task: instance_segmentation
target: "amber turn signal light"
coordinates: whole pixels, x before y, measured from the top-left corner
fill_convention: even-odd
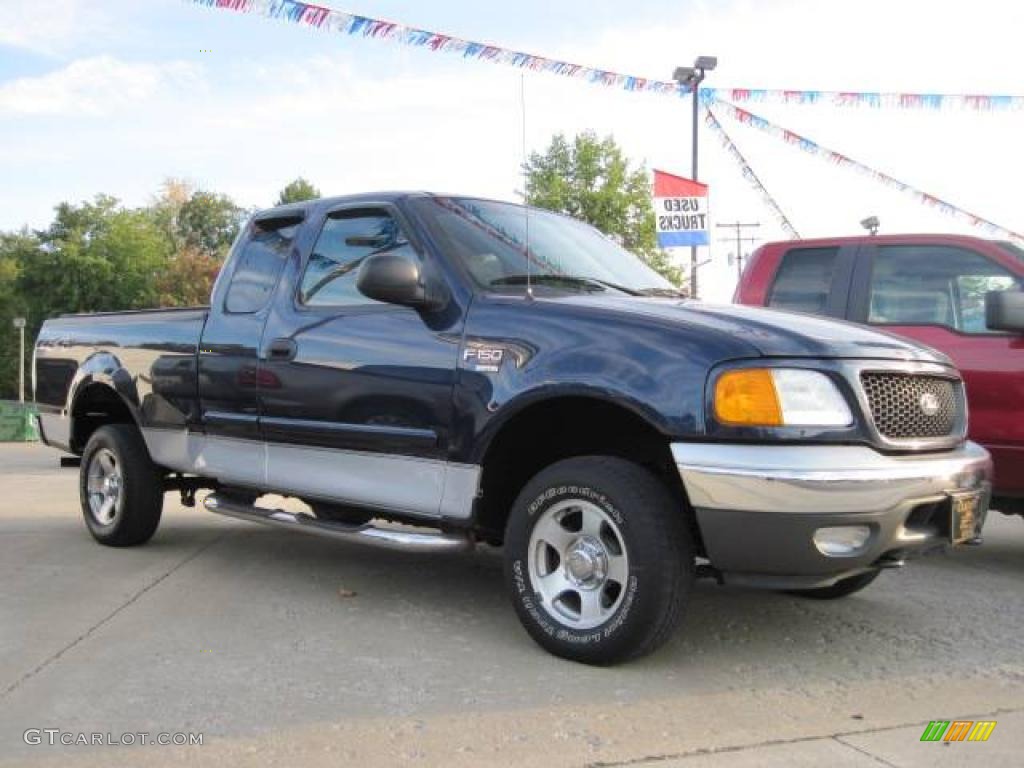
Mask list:
[[[780,426],[784,424],[782,411],[771,372],[766,369],[743,369],[724,373],[717,380],[715,386],[714,406],[717,419],[724,424],[756,426]]]

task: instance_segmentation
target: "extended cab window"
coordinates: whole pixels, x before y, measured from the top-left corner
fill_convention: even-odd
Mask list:
[[[987,292],[1019,288],[1019,281],[1005,269],[979,253],[958,247],[933,245],[879,246],[872,269],[869,322],[876,324],[909,325],[941,325],[966,333],[986,333],[984,297]]]
[[[250,226],[228,289],[225,305],[226,312],[243,314],[257,312],[265,306],[276,285],[301,221],[300,217],[291,216],[253,221]]]
[[[407,250],[410,256],[416,256],[396,221],[385,211],[361,209],[337,212],[328,217],[317,240],[302,278],[299,297],[301,303],[308,306],[345,306],[379,304],[359,292],[356,283],[358,269],[365,259],[374,254],[387,251]]]
[[[825,314],[832,281],[832,277],[838,254],[838,248],[834,247],[806,248],[790,250],[784,255],[768,299],[768,307],[818,314]]]

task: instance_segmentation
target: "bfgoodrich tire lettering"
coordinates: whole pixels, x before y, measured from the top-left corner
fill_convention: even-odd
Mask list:
[[[566,459],[543,470],[523,488],[511,511],[505,537],[506,577],[513,604],[525,628],[537,643],[555,655],[589,664],[611,664],[649,653],[666,641],[678,623],[695,574],[693,545],[682,509],[659,479],[640,466],[618,458],[595,456]],[[550,527],[554,519],[564,530],[537,536],[538,525]],[[544,578],[556,581],[554,589],[545,588]],[[550,565],[538,565],[538,558],[551,558]],[[593,603],[595,594],[600,596],[600,605]],[[585,599],[592,611],[585,611]]]
[[[80,499],[85,522],[93,537],[102,544],[119,547],[134,546],[148,541],[157,529],[161,517],[163,497],[162,478],[160,472],[152,462],[140,433],[133,425],[112,424],[101,427],[92,434],[82,455],[80,474]]]

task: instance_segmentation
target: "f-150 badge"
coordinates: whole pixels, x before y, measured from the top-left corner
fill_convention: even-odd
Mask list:
[[[488,347],[467,347],[463,352],[463,359],[464,367],[477,372],[499,372],[504,356],[504,350],[500,348]]]

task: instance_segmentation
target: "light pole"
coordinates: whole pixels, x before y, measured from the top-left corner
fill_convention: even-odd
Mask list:
[[[12,322],[13,326],[19,330],[20,338],[19,371],[19,402],[23,404],[25,400],[24,396],[25,376],[24,366],[25,354],[25,333],[26,319],[23,317],[15,317]]]
[[[699,56],[692,67],[677,67],[673,74],[673,79],[683,88],[690,89],[692,97],[692,144],[691,177],[694,181],[698,181],[698,137],[699,115],[699,88],[705,77],[706,73],[715,69],[717,65],[717,58],[712,56]],[[690,288],[691,298],[697,299],[698,282],[697,277],[697,246],[693,245],[691,249],[691,259]]]

